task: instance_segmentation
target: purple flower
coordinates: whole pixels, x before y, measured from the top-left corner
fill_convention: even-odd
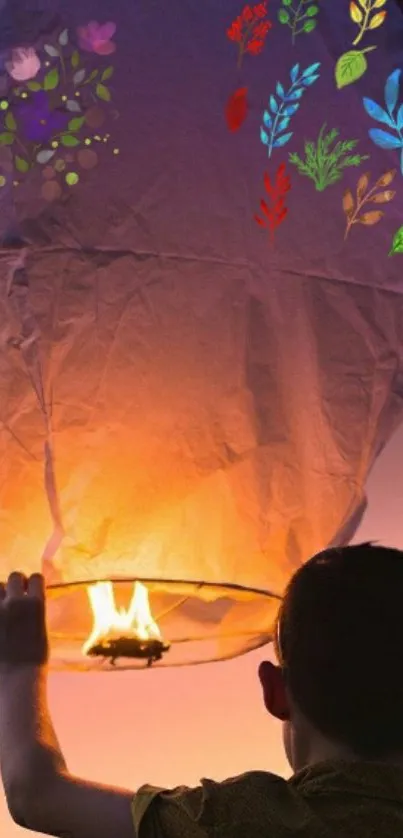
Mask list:
[[[45,91],[39,91],[24,102],[22,102],[13,109],[15,117],[22,127],[25,137],[30,141],[41,144],[49,142],[55,134],[61,133],[67,129],[68,123],[71,117],[68,112],[56,109],[52,111],[49,104],[48,96]]]

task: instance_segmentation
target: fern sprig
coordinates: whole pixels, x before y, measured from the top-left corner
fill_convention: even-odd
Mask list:
[[[344,169],[360,165],[363,160],[368,159],[368,155],[361,155],[353,152],[358,144],[357,140],[339,141],[332,147],[339,135],[339,130],[333,129],[326,134],[326,122],[321,128],[316,145],[310,141],[306,141],[304,145],[305,161],[296,153],[289,154],[289,160],[298,170],[301,175],[311,178],[314,182],[317,191],[324,191],[327,187],[336,183],[342,178]]]

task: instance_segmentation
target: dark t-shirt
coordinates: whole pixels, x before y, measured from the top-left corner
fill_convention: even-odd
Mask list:
[[[195,790],[183,787],[167,792],[147,785],[134,797],[133,812],[136,838],[226,838],[322,838],[403,838],[403,769],[380,764],[328,762],[303,770],[287,781],[271,773],[251,772],[222,783],[205,780]]]

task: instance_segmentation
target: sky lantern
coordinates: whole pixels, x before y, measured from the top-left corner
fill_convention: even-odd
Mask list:
[[[365,481],[378,455],[403,418],[403,104],[401,13],[392,0],[371,4],[262,2],[250,5],[193,0],[164,3],[43,0],[0,0],[0,566],[3,577],[14,568],[45,573],[53,667],[102,670],[190,664],[233,657],[269,642],[282,594],[292,572],[316,550],[351,539],[365,510]]]

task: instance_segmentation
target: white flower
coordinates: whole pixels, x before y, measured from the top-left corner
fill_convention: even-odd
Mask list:
[[[39,71],[41,66],[40,60],[34,48],[30,47],[26,48],[21,47],[13,50],[11,60],[6,63],[6,68],[10,76],[17,82],[23,82],[35,78]]]

